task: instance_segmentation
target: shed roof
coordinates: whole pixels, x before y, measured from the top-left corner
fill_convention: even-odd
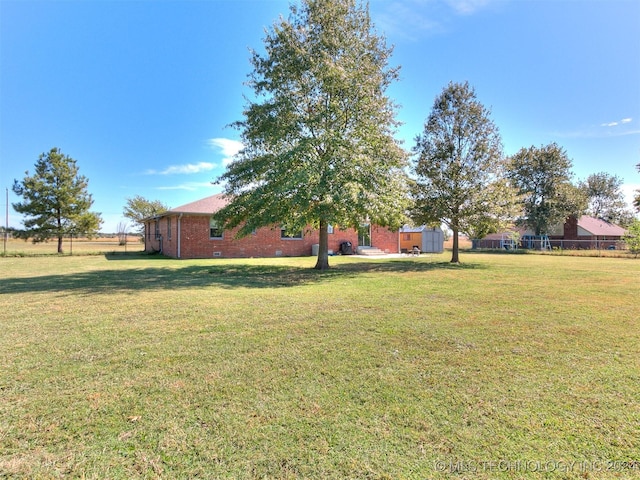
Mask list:
[[[399,229],[400,233],[420,233],[424,231],[434,231],[441,230],[440,228],[436,227],[429,227],[425,225],[419,226],[413,226],[405,225]]]

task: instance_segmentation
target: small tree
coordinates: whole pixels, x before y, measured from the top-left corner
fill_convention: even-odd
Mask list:
[[[508,175],[512,183],[522,197],[524,204],[524,216],[517,222],[533,229],[536,235],[548,234],[551,228],[564,222],[569,216],[574,215],[578,216],[586,210],[586,197],[582,191],[570,182],[573,175],[571,171],[572,163],[563,149],[554,142],[548,146],[523,148],[511,158]]]
[[[623,238],[626,244],[629,251],[637,257],[640,252],[640,220],[637,219],[628,227],[627,232]]]
[[[25,229],[19,232],[19,236],[26,239],[31,238],[34,243],[46,241],[53,237],[58,239],[58,253],[63,253],[62,243],[64,235],[82,234],[90,238],[97,233],[102,222],[100,214],[88,211],[94,201],[88,191],[88,179],[78,174],[78,168],[75,160],[65,155],[56,147],[41,155],[35,165],[35,173],[31,176],[27,170],[22,182],[14,181],[13,190],[16,195],[23,197],[25,201],[12,204],[13,208],[27,217],[23,222]]]
[[[241,132],[244,148],[217,181],[224,184],[230,203],[215,215],[225,229],[239,227],[239,236],[250,234],[256,228],[278,224],[288,232],[298,232],[309,226],[319,230],[319,249],[315,269],[328,269],[328,225],[357,228],[364,221],[394,228],[402,225],[408,200],[405,175],[406,155],[395,139],[395,106],[385,94],[386,89],[398,77],[398,69],[387,67],[391,51],[373,29],[367,6],[352,0],[302,0],[299,7],[292,3],[290,19],[277,22],[265,38],[266,57],[254,52],[251,60],[254,68],[248,84],[254,91],[255,102],[250,102],[244,112],[245,119],[234,124]]]
[[[505,175],[505,164],[500,136],[497,127],[490,118],[488,110],[477,100],[475,92],[467,83],[462,84],[450,83],[436,99],[431,113],[425,124],[423,134],[417,137],[414,149],[416,160],[414,169],[416,176],[413,192],[415,204],[411,214],[416,223],[442,222],[453,231],[453,248],[451,262],[459,263],[459,233],[464,233],[472,237],[489,233],[504,225],[515,213],[516,206],[514,192],[508,185]]]
[[[127,235],[128,224],[124,222],[119,222],[117,226],[117,234],[120,246],[126,246],[127,242]]]
[[[142,233],[144,229],[144,224],[143,220],[166,212],[169,208],[161,202],[157,200],[151,201],[146,199],[141,196],[135,196],[135,197],[127,199],[127,203],[124,208],[123,215],[133,221],[138,227],[138,233]]]

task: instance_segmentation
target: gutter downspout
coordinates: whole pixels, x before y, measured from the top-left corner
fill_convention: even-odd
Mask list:
[[[178,217],[177,228],[177,234],[178,238],[177,245],[177,258],[180,259],[181,257],[181,219],[184,213],[180,213]]]

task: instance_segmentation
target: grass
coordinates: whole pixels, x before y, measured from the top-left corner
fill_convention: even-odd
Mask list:
[[[460,267],[449,264],[447,253],[411,259],[367,260],[350,257],[331,258],[333,269],[324,273],[311,270],[313,258],[178,261],[140,255],[0,258],[0,475],[21,478],[430,478],[640,478],[640,302],[640,262],[629,259],[464,253]]]

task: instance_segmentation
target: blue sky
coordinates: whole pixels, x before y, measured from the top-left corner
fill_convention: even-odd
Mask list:
[[[0,0],[0,178],[2,214],[5,206],[5,189],[9,187],[9,204],[20,200],[10,191],[14,180],[33,170],[39,154],[57,146],[78,162],[80,173],[88,177],[94,204],[91,210],[102,213],[105,233],[115,231],[127,199],[139,195],[175,207],[221,191],[212,184],[238,147],[238,132],[226,125],[241,118],[245,94],[250,93],[243,84],[250,70],[249,48],[262,51],[264,32],[280,15],[289,16],[289,0],[175,0],[64,1]],[[623,178],[627,194],[640,187],[640,175],[634,167],[640,160],[640,2],[633,0],[400,0],[370,0],[373,23],[395,49],[391,64],[401,66],[401,78],[387,93],[400,105],[397,118],[404,123],[397,134],[408,150],[421,130],[436,97],[449,82],[469,82],[501,131],[506,154],[516,153],[520,148],[558,142],[571,157],[576,180],[601,171]],[[10,209],[9,226],[21,227],[21,218]]]

